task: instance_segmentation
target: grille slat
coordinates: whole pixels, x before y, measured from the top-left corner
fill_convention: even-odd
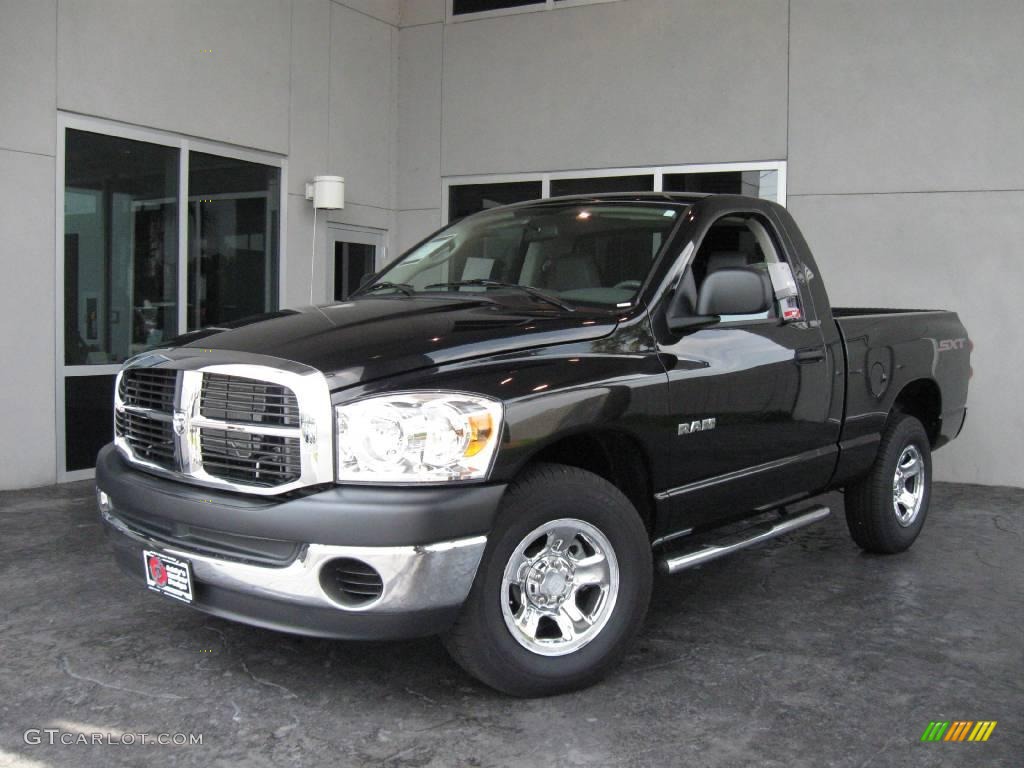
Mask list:
[[[208,418],[245,423],[298,427],[299,423],[299,407],[295,394],[285,386],[240,377],[221,374],[204,374],[200,405],[201,414]]]
[[[145,415],[126,411],[116,412],[115,426],[119,434],[123,436],[130,447],[134,456],[166,469],[176,469],[174,436],[173,429],[170,422],[153,419]]]
[[[126,405],[137,406],[170,413],[173,409],[177,372],[173,370],[155,369],[128,369],[122,375],[119,387],[120,400]]]
[[[297,480],[301,474],[301,451],[299,438],[232,432],[203,427],[200,431],[200,444],[203,466],[207,473],[215,477],[245,484],[263,486],[274,486]]]

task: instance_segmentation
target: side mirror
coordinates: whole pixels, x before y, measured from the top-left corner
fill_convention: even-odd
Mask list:
[[[700,291],[696,312],[697,316],[720,315],[750,315],[762,313],[770,308],[772,300],[772,288],[767,273],[757,268],[739,267],[737,268],[724,268],[713,272],[706,277]]]

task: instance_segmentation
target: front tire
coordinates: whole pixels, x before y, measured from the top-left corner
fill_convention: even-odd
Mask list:
[[[445,637],[445,645],[458,664],[483,683],[508,694],[527,697],[551,695],[590,686],[608,673],[621,659],[642,624],[651,595],[652,559],[648,534],[635,508],[615,486],[591,472],[563,465],[549,464],[533,467],[508,489],[471,591],[455,625]]]
[[[874,466],[865,478],[846,489],[845,506],[848,529],[855,542],[865,551],[881,554],[890,554],[905,551],[913,544],[923,527],[929,509],[931,486],[931,464],[930,441],[921,422],[912,415],[895,414],[882,437]]]

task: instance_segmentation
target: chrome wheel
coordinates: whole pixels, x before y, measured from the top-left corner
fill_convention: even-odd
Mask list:
[[[615,554],[607,537],[592,524],[576,519],[559,519],[542,524],[525,537],[515,549],[505,567],[501,587],[501,607],[507,628],[520,645],[539,655],[558,656],[576,651],[594,639],[607,623],[615,606],[619,585],[619,568]]]
[[[893,482],[893,508],[898,523],[905,528],[913,524],[919,513],[923,503],[926,481],[924,460],[918,448],[912,444],[905,447],[898,460]]]

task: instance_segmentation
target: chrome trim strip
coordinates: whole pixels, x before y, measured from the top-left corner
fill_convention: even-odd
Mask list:
[[[831,511],[827,506],[814,506],[798,514],[780,519],[776,522],[757,525],[735,534],[735,540],[704,543],[696,550],[661,559],[658,564],[660,570],[665,573],[672,574],[716,559],[795,530],[823,519],[829,515]]]
[[[838,449],[836,445],[830,445],[824,448],[816,449],[747,468],[658,492],[653,495],[656,500],[661,501],[680,495],[704,489],[719,484],[741,479],[748,476],[785,467],[791,464],[817,459],[836,453]]]
[[[126,439],[115,434],[115,446],[128,461],[154,474],[199,485],[253,495],[277,495],[300,488],[334,481],[333,414],[326,377],[319,371],[303,364],[258,354],[184,347],[151,351],[128,361],[116,378],[114,399],[115,413],[130,410],[163,421],[173,421],[173,415],[124,404],[120,397],[120,382],[125,370],[140,368],[160,368],[182,372],[173,407],[184,416],[182,431],[175,438],[180,470],[170,470],[134,456]],[[230,481],[211,475],[203,469],[200,432],[202,428],[293,438],[300,440],[300,470],[298,479],[279,485],[264,487]],[[200,411],[203,373],[243,377],[286,387],[293,391],[298,402],[300,423],[298,427],[264,426],[205,418]]]
[[[145,407],[123,404],[121,410],[145,416],[154,420],[168,422],[172,421],[172,415],[155,409]],[[120,379],[120,374],[118,374],[118,383]],[[116,393],[115,398],[120,397]]]
[[[394,613],[461,605],[468,596],[486,545],[487,536],[478,536],[426,545],[390,547],[341,546],[308,544],[291,564],[285,567],[265,567],[215,558],[157,542],[131,528],[108,511],[101,509],[101,516],[116,532],[138,546],[154,549],[190,562],[195,579],[200,582],[257,597],[357,613]],[[342,557],[362,560],[377,570],[383,581],[383,594],[373,602],[354,606],[341,603],[326,594],[320,585],[320,570],[327,562]]]

